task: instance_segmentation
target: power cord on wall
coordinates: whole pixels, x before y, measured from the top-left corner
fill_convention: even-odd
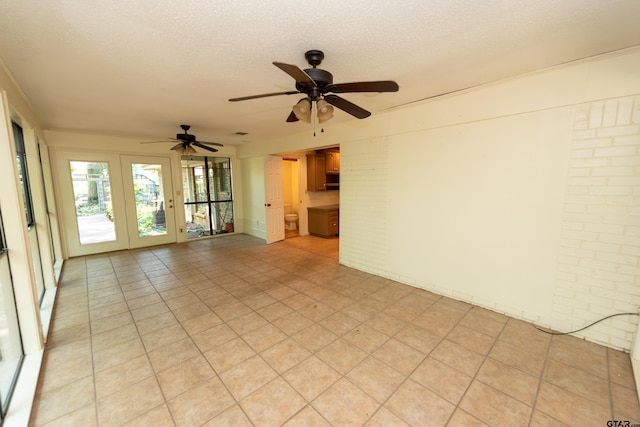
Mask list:
[[[598,323],[610,318],[618,316],[631,315],[638,316],[639,314],[640,313],[635,313],[629,312],[627,313],[619,313],[610,315],[596,321],[582,328],[573,331],[567,332],[552,332],[544,330],[538,327],[535,327],[539,330],[545,333],[552,335],[566,335],[576,333],[588,328]]]

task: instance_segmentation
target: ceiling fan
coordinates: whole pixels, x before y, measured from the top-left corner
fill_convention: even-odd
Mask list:
[[[177,142],[179,143],[172,147],[171,150],[175,150],[182,154],[197,154],[197,152],[193,146],[212,152],[216,152],[219,150],[209,146],[223,146],[223,144],[214,142],[198,141],[195,135],[188,134],[188,130],[190,129],[190,125],[183,124],[179,126],[183,129],[184,133],[180,133],[176,135],[176,138],[168,138],[167,140],[157,141],[147,141],[141,143]]]
[[[293,106],[292,111],[286,120],[288,122],[294,122],[301,120],[310,123],[312,106],[315,101],[319,122],[323,123],[333,117],[333,106],[338,108],[359,119],[363,119],[370,116],[370,112],[335,94],[359,92],[395,92],[399,90],[398,84],[394,80],[344,83],[333,84],[333,75],[327,71],[317,68],[324,58],[324,53],[319,50],[310,50],[305,53],[305,57],[311,68],[303,70],[297,66],[278,62],[272,63],[295,79],[296,90],[241,97],[228,99],[232,102],[281,95],[305,94],[306,96]]]

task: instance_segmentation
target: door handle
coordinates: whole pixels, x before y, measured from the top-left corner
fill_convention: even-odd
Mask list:
[[[265,204],[265,206],[269,207],[272,205],[270,204]]]

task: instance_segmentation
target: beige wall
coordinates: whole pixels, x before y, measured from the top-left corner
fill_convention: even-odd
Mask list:
[[[636,307],[640,304],[638,284],[639,245],[628,242],[613,250],[625,251],[624,258],[600,254],[593,264],[572,266],[582,274],[580,287],[562,282],[567,254],[567,206],[574,205],[572,179],[577,119],[586,104],[623,97],[632,99],[632,109],[640,110],[640,47],[527,75],[461,93],[377,114],[365,120],[325,126],[322,142],[305,132],[283,139],[251,144],[238,150],[239,157],[250,158],[270,153],[306,149],[325,144],[341,144],[341,263],[348,265],[564,331],[576,329],[602,317],[630,308],[621,302],[633,300]],[[626,221],[620,235],[638,235],[638,159],[640,155],[640,115],[630,125],[626,143],[628,156],[636,166],[626,180],[626,209],[619,211],[617,221]],[[586,338],[616,348],[629,349],[638,319],[631,316],[609,320],[581,334]],[[603,290],[584,283],[586,278],[621,269],[627,273],[614,279],[603,303],[597,306],[593,300],[602,301]],[[574,219],[571,226],[580,228],[577,235],[573,231],[571,244],[587,246],[600,238],[587,231],[586,217]],[[615,201],[604,197],[594,209],[607,211]],[[574,294],[566,299],[568,287]],[[606,179],[601,186],[611,186]]]

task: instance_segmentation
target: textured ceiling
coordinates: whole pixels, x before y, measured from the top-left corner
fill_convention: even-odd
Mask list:
[[[405,0],[401,2],[362,0],[287,1],[283,0],[181,0],[134,1],[130,0],[0,0],[0,57],[28,97],[45,129],[79,131],[147,138],[167,138],[179,132],[178,124],[188,122],[199,139],[236,144],[303,130],[310,124],[284,122],[300,95],[282,96],[230,103],[229,98],[294,89],[294,80],[272,64],[273,60],[308,68],[303,53],[310,49],[324,50],[325,59],[320,67],[333,73],[335,83],[374,80],[397,80],[400,92],[379,94],[346,94],[342,96],[374,113],[367,120],[374,120],[377,112],[441,94],[640,44],[640,0]],[[337,110],[333,120],[325,125],[355,118]],[[234,135],[239,131],[249,132],[247,136]]]

